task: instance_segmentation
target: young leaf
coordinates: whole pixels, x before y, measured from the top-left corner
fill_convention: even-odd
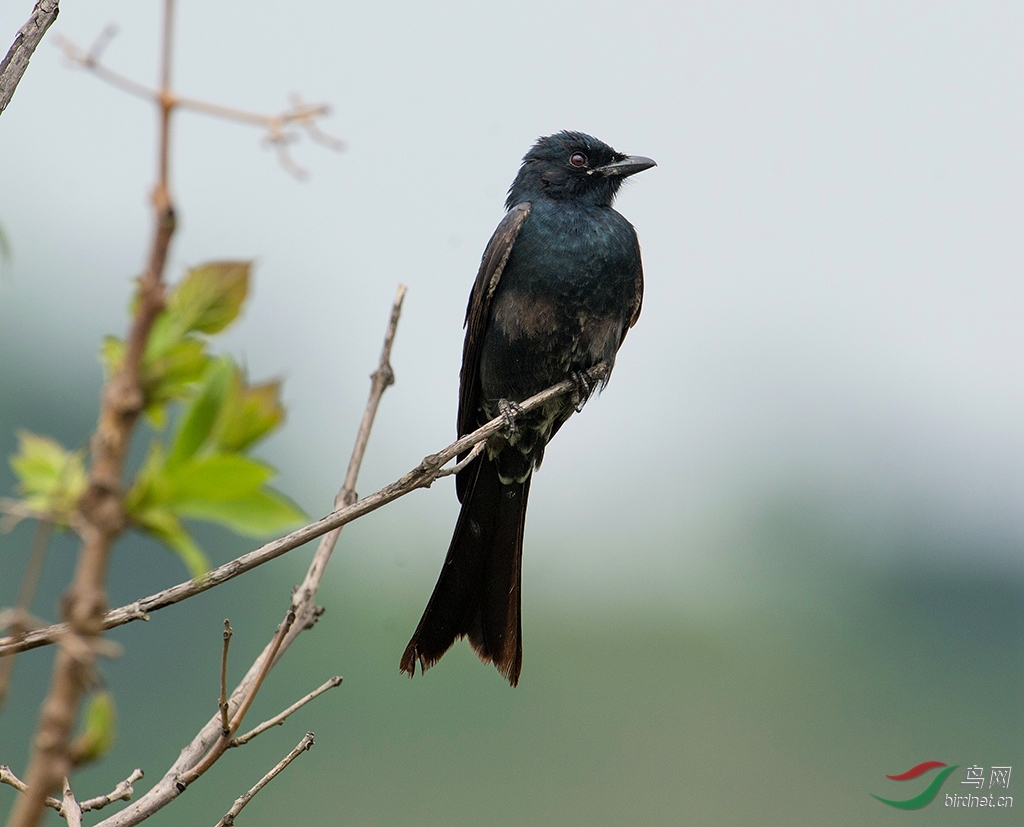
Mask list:
[[[146,414],[155,428],[162,430],[166,423],[166,403],[173,400],[187,398],[204,375],[211,361],[202,342],[190,336],[177,342],[158,358],[147,358],[143,366],[143,382],[147,399]]]
[[[116,728],[116,710],[112,694],[106,690],[93,694],[85,709],[83,730],[70,746],[76,765],[101,758],[108,752],[115,742]]]
[[[184,333],[195,331],[211,334],[221,331],[235,319],[247,294],[251,263],[225,261],[208,263],[190,270],[171,295],[168,302],[168,311],[176,319]]]
[[[212,361],[209,365],[204,377],[203,383],[191,401],[178,425],[168,459],[168,465],[172,466],[187,460],[197,453],[205,444],[221,412],[236,369],[230,359],[225,357]]]
[[[52,438],[36,435],[22,429],[18,432],[19,450],[10,460],[10,464],[19,480],[19,488],[27,505],[34,510],[50,516],[60,523],[66,523],[75,509],[88,484],[83,451],[72,452],[64,448]]]
[[[182,516],[218,523],[238,533],[250,536],[260,536],[292,527],[301,523],[305,516],[304,512],[282,494],[269,488],[264,488],[230,500],[198,500],[182,501],[176,505]]]
[[[282,423],[285,411],[280,401],[281,382],[277,380],[251,386],[246,384],[243,375],[239,372],[225,403],[216,441],[218,449],[227,452],[240,452],[245,450]]]
[[[187,331],[179,321],[166,307],[157,314],[146,342],[145,362],[156,362],[185,336]]]
[[[222,501],[245,496],[259,489],[273,474],[272,469],[261,462],[238,454],[214,454],[194,458],[175,465],[168,464],[166,475],[169,488],[168,501],[178,507],[185,501],[203,500]]]

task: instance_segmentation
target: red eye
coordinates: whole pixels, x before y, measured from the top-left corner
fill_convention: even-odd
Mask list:
[[[572,166],[579,168],[585,167],[587,164],[587,157],[582,153],[577,152],[571,155],[569,161]]]

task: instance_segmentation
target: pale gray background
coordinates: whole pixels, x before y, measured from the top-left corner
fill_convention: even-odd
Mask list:
[[[349,144],[339,156],[304,140],[293,149],[310,180],[289,178],[251,129],[185,113],[174,124],[173,188],[181,219],[168,275],[211,258],[255,258],[255,289],[244,318],[220,345],[246,361],[254,378],[283,375],[290,420],[262,453],[282,469],[278,484],[313,514],[325,511],[342,477],[396,283],[410,287],[393,361],[399,383],[385,397],[359,489],[365,493],[393,479],[453,437],[465,298],[520,157],[537,136],[566,128],[589,131],[625,152],[652,156],[659,166],[631,180],[616,203],[641,236],[647,284],[643,315],[624,345],[609,389],[558,435],[533,486],[524,565],[527,634],[524,685],[539,678],[541,629],[531,631],[530,613],[580,625],[583,644],[551,652],[551,662],[608,667],[585,619],[622,617],[640,628],[717,629],[787,617],[806,628],[840,616],[850,583],[897,613],[905,607],[893,582],[929,583],[923,649],[941,675],[962,635],[996,646],[989,707],[1020,679],[1024,581],[1024,240],[1024,7],[1016,3],[465,3],[195,2],[179,2],[174,75],[181,93],[269,113],[285,106],[290,91],[334,107],[323,127]],[[148,82],[156,76],[159,6],[140,2],[68,2],[0,122],[0,220],[15,253],[0,277],[0,449],[12,451],[14,426],[52,432],[70,446],[83,441],[93,422],[99,337],[124,330],[130,277],[141,268],[149,238],[155,114],[145,104],[61,64],[55,34],[87,45],[109,21],[121,27],[104,58],[111,67]],[[346,533],[326,590],[395,608],[379,643],[392,670],[433,584],[458,508],[449,482],[402,502]],[[970,749],[950,733],[919,745],[909,724],[895,747],[864,736],[864,780],[837,769],[860,807],[883,776],[924,760],[1011,762],[1005,748]],[[743,797],[723,768],[718,792],[674,782],[646,800],[656,821],[698,795]],[[796,769],[768,778],[758,763],[749,776],[792,803],[808,793]],[[392,823],[398,803],[354,805],[354,791],[331,805],[366,823]],[[4,0],[0,12],[3,48],[28,16],[32,2]],[[133,558],[164,566],[153,588],[181,579],[179,569],[149,549]],[[935,731],[966,711],[967,696],[946,694]],[[761,809],[749,801],[736,813],[709,808],[702,821],[736,823]],[[898,659],[878,676],[880,697],[900,695]],[[989,709],[992,738],[1002,737],[1017,708]],[[539,814],[507,822],[570,823],[572,818],[543,803]],[[766,750],[741,737],[722,764]],[[707,694],[679,687],[674,699],[691,711]],[[830,762],[850,745],[813,738]],[[819,789],[828,817],[854,816]],[[550,750],[517,743],[541,767]],[[863,604],[848,617],[877,618],[879,606]],[[617,818],[605,802],[585,819]],[[867,704],[870,720],[888,715],[879,701]],[[567,788],[541,774],[558,802]],[[422,685],[443,686],[443,663]],[[697,749],[686,765],[712,760],[708,749]],[[601,802],[601,784],[579,800]],[[331,659],[327,673],[354,669]],[[270,577],[294,582],[296,568]],[[25,545],[25,533],[0,548]]]

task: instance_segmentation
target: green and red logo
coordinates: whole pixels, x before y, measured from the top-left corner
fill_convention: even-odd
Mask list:
[[[958,765],[947,766],[944,762],[936,761],[925,761],[900,774],[885,776],[891,780],[901,782],[918,778],[932,770],[940,767],[944,768],[934,776],[926,788],[918,794],[910,798],[901,800],[888,799],[877,795],[871,794],[874,798],[892,807],[909,810],[922,808],[931,802],[937,795],[942,785],[950,774],[957,769]]]

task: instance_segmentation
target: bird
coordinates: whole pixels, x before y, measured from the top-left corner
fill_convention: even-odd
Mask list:
[[[547,443],[590,396],[595,384],[586,382],[585,372],[603,363],[606,371],[598,386],[604,388],[625,335],[639,318],[643,293],[642,256],[634,227],[611,206],[625,178],[657,165],[648,157],[626,155],[583,132],[563,131],[539,138],[526,154],[506,197],[506,213],[487,244],[470,295],[466,314],[457,424],[460,438],[497,416],[506,416],[506,427],[489,439],[484,449],[456,474],[456,493],[462,506],[438,581],[400,663],[401,672],[413,677],[418,662],[422,673],[435,664],[457,640],[465,636],[481,661],[492,663],[514,688],[522,669],[521,564],[527,502],[533,471],[540,467]],[[576,379],[578,392],[558,397],[524,415],[517,405],[525,399],[566,379]]]

